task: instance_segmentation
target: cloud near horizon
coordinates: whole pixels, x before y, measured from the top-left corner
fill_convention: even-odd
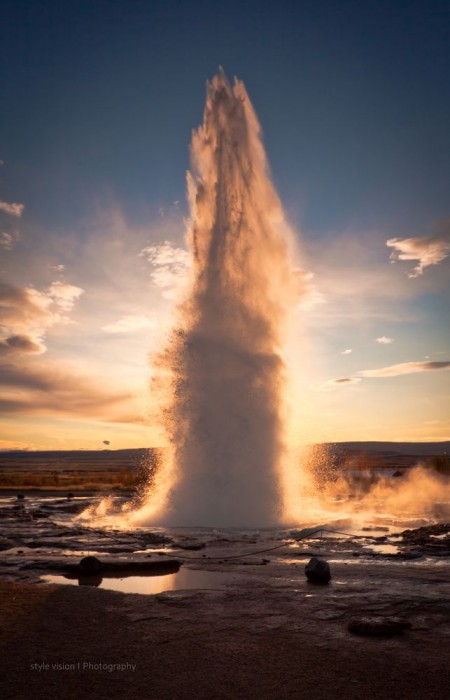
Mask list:
[[[359,384],[365,378],[382,378],[393,377],[429,371],[444,370],[450,369],[450,361],[439,362],[426,361],[422,362],[412,362],[402,363],[378,369],[368,370],[361,370],[357,372],[358,376],[338,378],[339,379],[331,379],[314,386],[315,391],[329,391],[344,386]]]
[[[344,378],[332,379],[328,380],[322,383],[318,384],[313,387],[316,391],[331,391],[337,389],[341,387],[353,386],[358,384],[363,380],[358,377],[342,377]]]
[[[418,263],[407,276],[413,278],[422,275],[425,268],[430,266],[439,264],[449,256],[450,252],[450,220],[444,223],[441,231],[435,235],[407,238],[403,239],[399,238],[393,238],[386,241],[387,246],[393,248],[390,258],[391,262],[404,261],[418,261]]]
[[[402,363],[378,369],[368,370],[362,370],[358,372],[358,376],[367,378],[392,377],[421,372],[450,369],[450,361],[437,362],[429,361],[425,361],[423,362],[410,362]]]
[[[15,414],[82,417],[110,422],[141,423],[142,418],[132,406],[134,397],[132,393],[125,391],[113,391],[93,377],[81,374],[76,368],[56,362],[26,367],[13,362],[0,364],[0,384],[3,390],[0,400],[0,414]]]

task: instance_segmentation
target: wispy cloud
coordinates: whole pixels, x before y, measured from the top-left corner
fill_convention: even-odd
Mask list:
[[[156,318],[142,315],[128,315],[115,322],[102,326],[102,330],[107,333],[114,334],[130,333],[147,328],[154,328],[156,325]]]
[[[336,390],[340,388],[359,384],[363,380],[358,377],[343,377],[345,378],[331,379],[316,385],[313,388],[317,391],[331,391]]]
[[[348,348],[341,352],[342,355],[348,355],[352,353],[353,352],[351,348]]]
[[[298,300],[299,307],[303,309],[309,309],[319,304],[323,304],[326,300],[324,295],[318,289],[314,281],[314,275],[312,272],[299,268],[294,268],[292,271],[295,286],[295,290]]]
[[[429,371],[450,369],[450,361],[437,362],[427,361],[421,362],[410,362],[402,363],[378,369],[366,370],[362,370],[358,372],[358,375],[362,377],[372,378],[385,377],[392,377],[416,373]]]
[[[402,261],[418,261],[418,263],[408,275],[411,278],[417,277],[422,274],[426,267],[439,264],[449,256],[450,252],[450,222],[445,222],[440,232],[434,235],[408,238],[403,239],[399,238],[393,238],[386,241],[387,246],[393,248],[390,258],[391,262]]]
[[[0,201],[0,210],[9,215],[19,218],[21,217],[24,209],[24,204],[16,203],[9,203],[4,201]]]
[[[150,264],[152,268],[150,276],[155,285],[162,289],[162,294],[165,298],[170,299],[176,298],[187,282],[189,270],[191,265],[191,259],[187,250],[173,245],[168,239],[162,243],[147,246],[140,251],[139,255],[147,260]]]
[[[18,238],[18,232],[14,232],[0,231],[0,247],[6,250],[12,250],[15,242]]]
[[[375,342],[376,342],[380,344],[384,344],[385,345],[390,344],[394,342],[394,339],[386,336],[376,337]]]
[[[29,415],[40,415],[90,417],[104,421],[127,422],[141,422],[141,417],[132,409],[134,397],[130,392],[115,391],[104,385],[92,377],[81,374],[76,368],[56,362],[43,364],[25,366],[12,362],[0,365],[0,385],[3,389],[0,401],[0,412],[5,414],[18,413]]]

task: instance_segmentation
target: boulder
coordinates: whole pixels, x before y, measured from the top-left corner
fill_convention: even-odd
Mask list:
[[[103,565],[101,561],[96,557],[91,555],[83,558],[79,563],[79,568],[83,574],[96,574],[103,570]]]
[[[308,582],[316,584],[327,584],[331,579],[331,573],[329,563],[323,559],[316,557],[312,557],[305,567],[305,574],[308,580]]]

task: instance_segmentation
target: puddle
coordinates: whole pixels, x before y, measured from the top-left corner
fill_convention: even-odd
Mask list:
[[[181,568],[177,573],[158,576],[131,576],[119,578],[93,576],[80,579],[73,579],[60,575],[41,575],[41,580],[47,583],[75,585],[89,585],[126,593],[153,594],[177,590],[223,590],[227,585],[243,580],[239,575],[188,569]]]
[[[399,548],[397,545],[385,543],[381,544],[372,544],[367,547],[363,547],[363,552],[372,550],[373,552],[381,554],[399,554]]]

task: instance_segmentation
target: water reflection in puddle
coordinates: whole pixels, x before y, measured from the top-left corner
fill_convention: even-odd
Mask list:
[[[176,590],[225,589],[226,585],[238,582],[243,579],[238,575],[181,568],[177,573],[158,576],[131,576],[120,578],[104,578],[93,576],[76,579],[71,579],[61,575],[41,575],[41,580],[47,583],[77,585],[89,585],[126,593],[153,594]]]

